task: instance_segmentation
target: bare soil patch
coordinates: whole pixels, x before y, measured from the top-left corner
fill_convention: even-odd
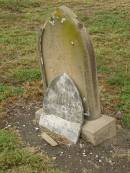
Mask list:
[[[46,153],[52,158],[55,167],[59,168],[64,171],[70,173],[111,173],[109,172],[116,173],[123,173],[121,172],[129,173],[130,171],[130,130],[123,129],[119,124],[117,130],[117,135],[115,138],[95,147],[89,143],[80,138],[79,142],[75,145],[59,145],[55,147],[49,146],[40,136],[40,131],[38,126],[34,123],[35,117],[35,111],[42,107],[42,101],[28,101],[24,99],[20,99],[15,103],[11,103],[6,106],[6,119],[0,123],[1,128],[15,128],[20,134],[26,146],[35,147],[41,151]]]

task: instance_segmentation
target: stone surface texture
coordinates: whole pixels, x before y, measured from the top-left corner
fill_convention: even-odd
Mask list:
[[[79,93],[75,85],[68,75],[64,73],[64,74],[57,77],[53,80],[52,81],[48,88],[46,93],[44,97],[43,104],[43,108],[45,113],[48,114],[53,114],[66,120],[69,121],[82,124],[83,120],[83,110],[82,101],[80,97]]]
[[[40,116],[39,126],[44,127],[57,134],[62,135],[60,136],[64,137],[70,141],[70,142],[77,143],[80,133],[81,129],[81,125],[80,123],[76,123],[69,121],[66,120],[55,115],[51,115],[45,114],[42,116]]]
[[[97,145],[101,143],[107,139],[109,139],[115,136],[116,134],[116,122],[115,118],[110,117],[108,116],[102,115],[101,117],[95,120],[88,121],[87,120],[83,126],[82,131],[82,136],[85,138],[94,145]]]
[[[77,142],[82,124],[83,124],[83,108],[82,101],[80,97],[79,93],[74,83],[69,77],[68,75],[64,73],[64,74],[57,77],[53,80],[52,81],[49,86],[44,97],[43,104],[43,108],[44,112],[43,113],[41,112],[42,110],[37,113],[37,119],[39,119],[39,124],[41,127],[45,127],[52,131],[65,137],[71,141],[75,143]],[[39,116],[41,113],[42,115],[43,116]]]

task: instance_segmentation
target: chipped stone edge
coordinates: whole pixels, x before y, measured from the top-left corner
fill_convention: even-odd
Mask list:
[[[95,146],[102,143],[107,140],[114,137],[115,135],[116,137],[116,119],[112,117],[104,115],[101,116],[101,117],[95,120],[88,121],[87,120],[84,124],[82,128],[82,132],[81,133],[82,137]]]
[[[35,113],[36,123],[38,123],[40,127],[43,127],[49,129],[49,130],[66,138],[75,144],[76,144],[79,138],[80,133],[82,124],[78,123],[75,123],[65,120],[64,119],[51,114],[51,115],[44,114],[43,108],[40,109]],[[58,130],[61,129],[63,130]]]

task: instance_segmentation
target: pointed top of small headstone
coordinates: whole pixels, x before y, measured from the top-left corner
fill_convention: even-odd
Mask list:
[[[53,80],[52,81],[49,86],[43,101],[45,113],[50,114],[55,114],[55,115],[67,120],[67,121],[71,121],[77,123],[82,123],[83,121],[83,110],[82,101],[79,94],[78,90],[73,81],[66,73],[63,73],[63,74],[57,77]]]
[[[71,9],[64,5],[60,6],[59,9],[60,9],[65,13],[72,17],[73,18],[77,18],[77,16]]]

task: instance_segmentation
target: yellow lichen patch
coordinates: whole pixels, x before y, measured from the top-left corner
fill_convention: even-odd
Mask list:
[[[68,38],[66,39],[74,40],[72,41],[78,40],[82,39],[81,38],[80,34],[75,25],[75,24],[68,20],[66,20],[63,25],[63,34],[65,35],[62,35]]]
[[[54,13],[54,17],[56,17],[58,19],[62,19],[63,16],[64,18],[64,14],[62,10],[58,8],[57,8],[55,12]]]
[[[69,44],[71,47],[72,50],[73,48],[76,53],[76,49],[80,50],[80,52],[84,54],[84,50],[85,52],[83,42],[81,34],[76,25],[77,24],[75,24],[71,21],[68,19],[62,24],[61,23],[62,27],[62,29],[61,33],[62,31],[62,36],[66,43],[70,43]]]

